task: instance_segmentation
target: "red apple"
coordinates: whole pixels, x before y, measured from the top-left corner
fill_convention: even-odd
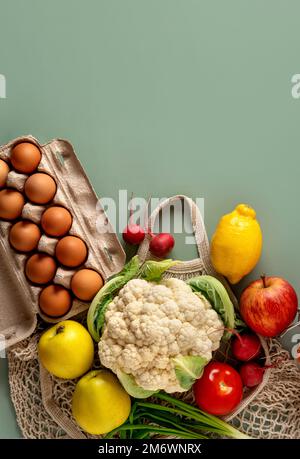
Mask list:
[[[292,286],[285,280],[279,277],[268,277],[262,276],[261,279],[252,282],[242,293],[240,301],[240,310],[242,318],[251,329],[262,336],[269,337],[274,337],[282,333],[294,319],[296,315],[298,306],[298,302],[296,293]]]

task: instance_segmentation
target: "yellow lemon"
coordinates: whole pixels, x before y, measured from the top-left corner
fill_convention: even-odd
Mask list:
[[[113,374],[106,370],[96,370],[90,372],[80,379],[76,386],[73,396],[72,403],[72,412],[75,419],[79,426],[85,431],[90,434],[99,435],[107,433],[123,424],[129,416],[131,407],[131,399],[117,379]]]
[[[83,375],[91,368],[94,357],[94,348],[93,341],[90,335],[83,325],[75,321],[67,320],[59,323],[52,327],[42,334],[38,346],[39,357],[42,364],[50,373],[60,378],[67,379],[73,379]]]
[[[214,267],[217,272],[227,277],[231,284],[236,284],[255,267],[260,257],[262,248],[262,234],[260,226],[256,218],[256,213],[254,209],[245,204],[239,204],[232,212],[223,216],[220,220],[211,241],[211,260]]]

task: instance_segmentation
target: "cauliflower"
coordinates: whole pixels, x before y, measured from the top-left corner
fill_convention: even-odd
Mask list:
[[[182,392],[188,388],[181,380],[180,375],[188,373],[189,368],[185,367],[188,358],[198,365],[200,359],[203,367],[212,357],[212,352],[218,348],[224,331],[224,326],[218,315],[207,300],[200,294],[193,293],[191,287],[181,280],[174,278],[169,278],[157,283],[150,282],[142,279],[132,279],[124,286],[108,305],[105,316],[104,330],[99,345],[99,355],[102,364],[117,374],[124,373],[133,377],[136,384],[145,390],[153,391],[162,390],[169,393]]]

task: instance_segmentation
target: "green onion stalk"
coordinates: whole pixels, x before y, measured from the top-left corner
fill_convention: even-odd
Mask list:
[[[236,439],[247,439],[251,438],[219,418],[204,412],[195,407],[164,393],[160,392],[155,394],[155,398],[167,404],[163,405],[149,401],[134,401],[130,415],[126,423],[107,434],[105,438],[112,438],[116,436],[123,439],[131,438],[138,439],[148,439],[153,437],[154,435],[175,437],[183,439],[206,439],[210,433],[222,437],[228,437]]]

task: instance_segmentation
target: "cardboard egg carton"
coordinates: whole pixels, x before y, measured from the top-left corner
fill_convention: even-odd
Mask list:
[[[40,311],[38,302],[40,292],[44,286],[33,285],[26,277],[24,269],[26,261],[33,253],[42,252],[55,256],[55,247],[59,239],[47,236],[42,232],[37,249],[29,253],[19,253],[12,248],[9,242],[9,232],[12,225],[17,221],[23,219],[30,220],[39,225],[42,214],[46,208],[55,205],[60,205],[69,210],[73,218],[72,226],[68,234],[80,237],[86,244],[88,251],[87,259],[81,267],[69,269],[62,266],[57,262],[58,267],[54,278],[51,283],[59,284],[69,289],[72,276],[78,269],[90,268],[98,272],[105,281],[111,276],[121,270],[125,262],[125,254],[119,241],[77,157],[71,144],[64,140],[56,139],[44,145],[40,145],[38,141],[32,136],[24,136],[16,139],[0,148],[0,159],[7,161],[11,168],[6,182],[6,187],[14,188],[22,192],[28,175],[19,173],[12,169],[10,158],[12,147],[21,142],[30,142],[39,147],[42,157],[38,167],[34,172],[44,172],[50,175],[56,182],[57,190],[53,200],[44,206],[34,204],[26,200],[21,216],[17,220],[11,221],[0,220],[0,334],[8,347],[28,337],[36,328],[38,315],[47,322],[56,323],[61,320],[69,319],[83,311],[88,309],[89,303],[81,301],[73,297],[72,307],[64,317],[54,318],[48,317]]]

